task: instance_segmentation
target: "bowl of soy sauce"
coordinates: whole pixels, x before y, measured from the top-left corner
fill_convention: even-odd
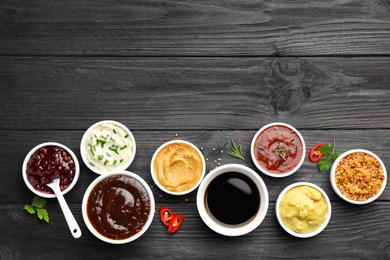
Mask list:
[[[208,174],[200,184],[197,195],[197,206],[200,216],[207,226],[214,231],[222,235],[229,236],[239,236],[247,234],[257,228],[265,218],[268,209],[269,199],[267,187],[259,175],[251,169],[245,166],[237,164],[228,164],[219,167]]]

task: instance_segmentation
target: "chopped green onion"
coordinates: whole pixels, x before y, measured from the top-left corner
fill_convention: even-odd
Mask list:
[[[91,153],[93,157],[95,156],[94,151],[91,149],[88,150],[91,152]]]
[[[118,160],[114,160],[113,163],[113,165],[116,165],[117,161]]]
[[[104,166],[105,164],[106,166],[109,161],[106,159],[104,162]]]
[[[125,160],[123,159],[121,159],[120,162],[121,163]]]
[[[116,130],[114,128],[113,130],[114,134],[116,134]]]
[[[111,145],[109,148],[109,150],[114,151],[117,155],[118,153],[119,155],[118,150],[119,147],[115,145]]]
[[[119,149],[121,150],[125,150],[123,149],[127,148],[127,145],[124,146]]]
[[[127,133],[124,137],[124,138],[128,138],[129,136]]]
[[[98,139],[96,139],[96,145],[99,145],[100,142],[101,148],[104,148],[104,146],[106,142],[102,140]]]
[[[104,156],[102,155],[98,155],[98,160],[101,161],[103,160]]]
[[[93,163],[89,162],[89,163],[91,166],[95,166]]]
[[[106,152],[106,155],[109,157],[113,156],[109,153],[107,152]]]

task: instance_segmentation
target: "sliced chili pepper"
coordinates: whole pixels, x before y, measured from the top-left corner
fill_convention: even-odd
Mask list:
[[[175,214],[170,222],[168,229],[168,233],[171,234],[172,234],[178,231],[179,227],[180,228],[184,221],[184,216],[181,214],[177,214],[176,216]]]
[[[171,221],[174,215],[172,211],[168,208],[164,207],[160,207],[159,212],[161,221],[162,221],[165,226],[169,227]]]
[[[321,152],[316,149],[319,147],[321,147],[325,145],[321,143],[320,143],[315,145],[310,149],[309,154],[309,158],[311,162],[315,163],[319,161],[322,157],[323,156]]]

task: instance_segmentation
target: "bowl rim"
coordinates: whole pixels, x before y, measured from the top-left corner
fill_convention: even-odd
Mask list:
[[[370,203],[374,201],[382,194],[385,189],[387,182],[387,173],[386,168],[382,160],[374,153],[368,150],[364,149],[351,149],[341,154],[335,161],[332,165],[330,172],[330,179],[331,185],[334,191],[339,197],[348,202],[352,204],[358,205],[362,205]],[[336,182],[335,181],[335,175],[337,166],[341,160],[345,157],[350,154],[354,153],[356,152],[360,152],[365,153],[372,156],[373,157],[378,161],[382,168],[384,176],[384,178],[382,186],[380,190],[377,194],[370,198],[364,201],[357,201],[350,199],[343,195],[337,186]]]
[[[309,182],[297,182],[289,185],[282,190],[278,196],[275,206],[275,210],[277,219],[281,227],[288,233],[293,236],[300,238],[307,238],[315,236],[322,232],[327,226],[330,221],[331,217],[332,211],[331,203],[328,196],[324,190],[317,185]],[[314,231],[307,233],[302,234],[289,229],[283,222],[280,216],[280,211],[279,209],[281,201],[283,197],[287,192],[288,191],[297,186],[309,186],[321,192],[327,203],[328,209],[328,213],[327,217],[320,227]]]
[[[56,142],[45,142],[37,145],[30,150],[26,156],[23,162],[22,167],[22,173],[23,179],[27,187],[35,194],[41,197],[46,198],[56,198],[56,195],[54,193],[52,194],[41,192],[35,189],[28,180],[27,175],[27,165],[33,153],[37,151],[39,149],[46,146],[57,146],[62,148],[68,152],[71,156],[74,162],[75,166],[75,172],[74,177],[72,182],[66,189],[62,191],[63,196],[64,195],[70,191],[76,184],[79,178],[80,173],[80,169],[79,162],[76,155],[73,152],[70,148],[60,143]]]
[[[84,222],[89,230],[94,236],[103,241],[108,243],[115,244],[123,244],[131,242],[137,239],[143,235],[147,231],[151,224],[154,218],[155,208],[155,202],[153,194],[149,186],[143,178],[138,175],[134,173],[129,171],[122,170],[120,171],[107,173],[99,176],[89,185],[85,192],[83,196],[82,205],[82,214]],[[149,216],[147,221],[140,231],[134,235],[126,239],[116,240],[108,238],[100,234],[93,226],[89,220],[86,207],[87,207],[87,202],[90,194],[92,190],[99,182],[105,178],[116,175],[125,175],[129,177],[133,178],[140,182],[144,187],[149,195],[150,203],[150,209]]]
[[[168,141],[159,146],[154,153],[151,160],[150,166],[150,170],[152,178],[154,182],[160,189],[166,193],[173,195],[178,195],[178,196],[187,194],[193,191],[199,186],[203,179],[205,175],[206,169],[206,164],[205,159],[201,151],[192,143],[188,141],[176,139],[174,140]],[[186,144],[190,146],[200,155],[203,167],[203,169],[200,178],[196,184],[190,189],[185,191],[179,192],[177,192],[171,191],[167,189],[159,182],[153,167],[154,166],[154,162],[158,153],[165,147],[169,145],[174,143],[182,143]]]
[[[262,223],[265,218],[268,211],[269,203],[269,197],[268,190],[265,183],[259,175],[255,171],[248,167],[243,165],[237,164],[227,164],[218,167],[205,176],[198,190],[196,199],[198,212],[201,218],[206,225],[215,232],[225,236],[241,236],[249,233],[254,230]],[[207,212],[206,207],[204,202],[204,198],[206,190],[211,181],[220,175],[232,171],[240,172],[245,175],[254,181],[259,190],[260,195],[261,199],[260,206],[258,211],[254,218],[247,224],[234,226],[224,225],[212,219]]]
[[[82,160],[87,167],[93,172],[100,175],[109,173],[114,172],[126,170],[132,163],[135,157],[136,153],[136,142],[134,137],[131,131],[123,124],[117,121],[111,120],[102,120],[95,123],[88,128],[84,133],[81,140],[80,145],[80,152]],[[121,165],[123,166],[116,169],[108,172],[105,172],[99,171],[90,165],[87,160],[86,157],[84,148],[86,140],[88,133],[101,124],[112,124],[120,127],[127,132],[131,141],[133,144],[133,149],[134,151],[132,156],[129,161],[125,164]]]
[[[280,178],[287,177],[291,175],[297,171],[302,165],[305,159],[306,155],[306,146],[305,141],[303,137],[299,131],[291,125],[286,123],[280,122],[274,122],[265,125],[258,130],[252,139],[251,145],[250,148],[250,152],[252,160],[257,169],[263,173],[271,177]],[[266,169],[263,168],[258,162],[255,155],[254,150],[255,145],[257,138],[261,132],[262,132],[266,129],[275,126],[279,126],[277,125],[282,126],[289,128],[295,132],[298,136],[299,137],[302,144],[302,150],[303,148],[302,156],[298,164],[291,170],[285,173],[280,173],[276,174],[271,172]]]

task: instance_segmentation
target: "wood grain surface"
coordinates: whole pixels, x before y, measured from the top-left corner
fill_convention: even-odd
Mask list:
[[[287,1],[283,0],[272,1],[254,0],[234,1],[204,0],[200,1],[182,0],[139,0],[135,1],[113,0],[50,1],[44,0],[27,1],[21,0],[0,0],[0,55],[65,55],[150,56],[231,56],[253,55],[273,56],[384,55],[390,55],[390,33],[389,2],[385,0],[362,1],[356,0]]]
[[[32,129],[36,130],[55,129],[87,129],[93,122],[108,118],[120,121],[134,130],[195,129],[199,130],[208,129],[259,129],[261,125],[274,121],[284,121],[292,123],[296,128],[325,129],[367,129],[390,128],[390,89],[387,85],[390,81],[390,58],[384,57],[364,58],[160,58],[74,58],[0,57],[0,85],[3,91],[0,97],[0,129]]]
[[[172,196],[163,192],[154,184],[150,174],[150,160],[155,150],[164,142],[175,139],[188,140],[200,148],[206,159],[207,173],[222,164],[237,163],[256,169],[250,158],[249,145],[257,130],[269,122],[286,122],[296,127],[303,134],[307,150],[317,142],[329,143],[336,139],[336,150],[342,152],[356,148],[367,149],[377,154],[387,167],[390,163],[390,4],[387,0],[360,1],[356,0],[309,1],[269,0],[80,0],[76,1],[46,0],[0,0],[0,188],[0,259],[190,259],[390,259],[390,192],[388,186],[378,200],[368,205],[356,206],[346,203],[335,194],[329,182],[329,172],[318,172],[317,166],[306,159],[298,172],[286,178],[271,178],[257,171],[268,187],[270,206],[262,224],[250,234],[240,237],[226,237],[216,234],[203,223],[196,209],[196,191],[184,196]],[[131,243],[117,246],[101,242],[88,231],[81,214],[81,203],[85,190],[98,175],[91,172],[81,160],[79,147],[82,136],[90,125],[104,119],[117,120],[131,129],[137,142],[136,158],[128,170],[141,176],[151,187],[156,201],[156,208],[167,206],[185,215],[185,223],[177,234],[169,235],[156,214],[150,228],[142,237]],[[59,142],[71,148],[80,161],[81,173],[77,185],[65,196],[83,232],[79,240],[72,238],[56,199],[48,199],[49,225],[23,210],[24,205],[31,202],[33,195],[22,180],[22,163],[29,150],[38,144],[50,141]],[[323,188],[331,200],[332,214],[330,223],[322,233],[310,239],[298,239],[287,234],[278,224],[275,214],[275,202],[280,192],[288,185],[300,181],[312,182]],[[236,159],[229,156],[231,138],[242,144],[245,160]]]

